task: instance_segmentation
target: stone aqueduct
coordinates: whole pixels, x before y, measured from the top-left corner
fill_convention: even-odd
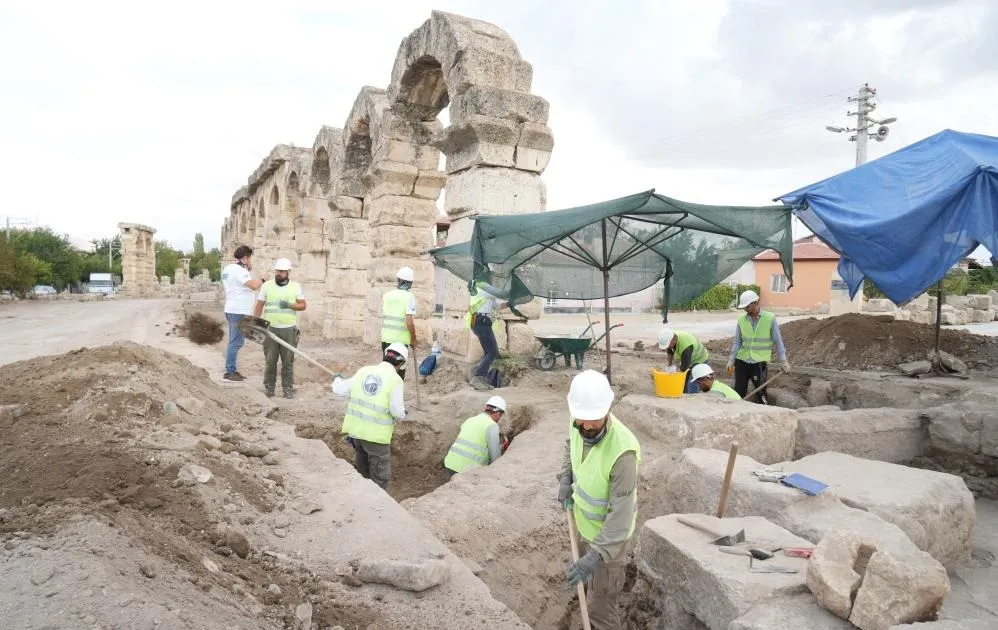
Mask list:
[[[448,242],[460,242],[470,237],[474,214],[509,214],[544,210],[547,192],[541,177],[554,146],[548,123],[549,104],[531,93],[532,69],[507,33],[490,23],[435,11],[428,20],[402,41],[388,88],[362,87],[342,129],[323,126],[310,149],[278,144],[234,195],[220,236],[226,256],[243,242],[255,248],[254,266],[266,270],[277,257],[290,257],[295,265],[294,277],[304,285],[309,304],[301,325],[328,338],[363,338],[366,343],[377,343],[380,327],[380,295],[393,286],[397,268],[407,264],[416,270],[417,324],[421,342],[429,340],[429,316],[435,311],[434,267],[424,252],[435,244],[435,226],[440,218],[436,204],[443,190],[445,216],[450,222]],[[447,274],[443,320],[435,320],[434,331],[446,349],[463,354],[474,350],[457,318],[467,307],[467,291],[462,282]],[[534,342],[525,323],[508,320],[499,341],[515,352]],[[451,124],[445,129],[436,117],[447,107]],[[447,161],[440,171],[441,152]]]

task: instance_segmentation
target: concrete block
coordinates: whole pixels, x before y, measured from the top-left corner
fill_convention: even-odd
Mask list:
[[[919,548],[927,552],[948,568],[958,567],[969,559],[972,546],[972,531],[976,519],[973,497],[961,478],[954,475],[859,458],[840,453],[825,452],[784,464],[784,470],[798,472],[823,482],[848,505],[859,507],[899,526]]]
[[[370,253],[368,245],[364,243],[347,243],[335,242],[330,245],[329,256],[330,266],[336,269],[351,269],[362,270],[367,269],[371,261]]]
[[[535,173],[506,168],[475,167],[450,176],[445,194],[445,208],[449,216],[458,217],[473,213],[500,215],[539,212],[546,208],[546,190],[543,180]]]
[[[885,408],[842,410],[813,410],[799,411],[796,437],[795,454],[798,458],[826,451],[835,451],[861,457],[897,463],[906,463],[923,454],[928,435],[919,411]]]
[[[724,630],[736,619],[761,602],[773,597],[806,594],[805,574],[807,561],[799,558],[780,558],[778,563],[798,569],[796,574],[756,574],[748,571],[748,559],[720,552],[717,547],[709,544],[709,535],[680,523],[675,514],[648,520],[640,529],[635,557],[638,571],[648,579],[670,583],[666,596],[677,601],[682,609],[693,615],[711,630]],[[760,517],[718,519],[698,514],[685,516],[711,528],[732,532],[743,528],[750,533],[754,545],[762,547],[781,547],[808,546],[806,541]]]
[[[436,206],[433,201],[406,196],[382,196],[371,200],[367,207],[367,217],[371,228],[390,225],[416,227],[429,231],[434,225],[438,215]]]
[[[844,619],[838,617],[819,605],[815,597],[809,594],[798,594],[787,596],[779,596],[764,600],[754,606],[731,623],[726,630],[854,630],[855,626]]]
[[[370,253],[373,258],[382,258],[389,257],[417,259],[428,249],[433,246],[433,234],[430,228],[421,228],[393,225],[371,226],[369,233]],[[432,279],[432,274],[427,277]]]

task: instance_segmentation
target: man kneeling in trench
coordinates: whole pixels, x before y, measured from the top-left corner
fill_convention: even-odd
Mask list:
[[[462,423],[458,437],[451,446],[444,460],[444,465],[449,478],[456,474],[472,468],[487,466],[499,459],[509,445],[502,437],[499,428],[499,423],[506,412],[506,402],[501,396],[492,396],[486,402],[483,413],[469,418]]]
[[[404,370],[409,351],[404,344],[392,343],[385,349],[383,361],[376,365],[362,367],[349,380],[337,375],[332,384],[332,391],[339,396],[350,396],[341,432],[347,434],[347,441],[355,450],[354,468],[365,478],[370,479],[387,491],[390,474],[390,447],[395,421],[405,419],[404,394],[404,384],[397,371]]]
[[[567,581],[573,586],[580,582],[587,584],[590,619],[593,628],[608,630],[622,627],[617,604],[625,580],[627,548],[635,530],[637,511],[636,490],[640,445],[628,428],[609,412],[615,397],[606,376],[594,370],[586,370],[573,378],[567,400],[571,419],[570,435],[563,458],[558,497],[560,504],[573,514],[576,526],[583,543],[580,559],[569,566]]]

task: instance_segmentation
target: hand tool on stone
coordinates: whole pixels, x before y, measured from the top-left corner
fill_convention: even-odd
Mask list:
[[[720,496],[716,515],[718,519],[723,518],[730,486],[738,448],[738,441],[733,441],[730,446],[729,457],[724,479],[722,484]]]
[[[572,509],[567,509],[566,512],[569,531],[573,563],[578,561],[580,556],[576,530],[573,513]],[[591,630],[591,625],[588,610],[588,604],[586,598],[585,588],[581,581],[576,585],[578,596],[581,616],[583,624],[584,630]]]
[[[747,556],[755,560],[767,560],[773,558],[773,553],[759,548],[748,548],[725,546],[720,546],[719,550],[724,553],[741,556]]]
[[[771,383],[785,373],[780,371],[763,383],[757,387],[748,392],[743,398],[743,400],[749,400],[751,396],[764,389]]]
[[[677,519],[680,523],[692,528],[711,535],[715,537],[709,544],[724,546],[732,546],[745,540],[745,530],[742,529],[732,534],[726,535],[720,534],[709,527],[700,524],[683,516],[678,516]]]
[[[749,571],[755,573],[773,573],[794,574],[799,572],[796,568],[779,565],[766,564],[762,565],[756,565],[754,566],[750,564]]]
[[[237,326],[245,337],[253,342],[262,344],[264,339],[268,337],[280,345],[285,347],[322,370],[331,376],[336,377],[341,375],[331,370],[303,352],[280,338],[269,330],[269,322],[264,319],[251,316],[247,316],[240,320]]]

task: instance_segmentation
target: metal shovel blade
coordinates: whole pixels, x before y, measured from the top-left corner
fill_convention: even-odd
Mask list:
[[[777,565],[764,564],[762,565],[754,565],[749,567],[749,571],[755,573],[771,573],[794,574],[799,571],[795,568]]]

